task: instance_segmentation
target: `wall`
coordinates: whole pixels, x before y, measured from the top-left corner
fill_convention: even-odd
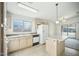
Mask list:
[[[57,38],[61,38],[61,24],[57,24],[54,22],[50,20],[39,19],[35,19],[34,21],[35,23],[34,28],[36,33],[37,25],[38,24],[48,24],[48,37]]]
[[[34,28],[33,30],[35,31],[35,34],[37,32],[37,28],[38,24],[47,24],[48,26],[48,20],[44,19],[36,18],[33,20],[35,22],[33,23],[34,25],[33,29]]]
[[[56,24],[56,37],[60,39],[61,39],[62,35],[61,28],[61,24]]]
[[[49,20],[39,19],[37,18],[33,21],[35,22],[34,29],[35,27],[35,31],[36,33],[37,25],[38,24],[48,24],[48,37],[52,37],[53,38],[57,37],[58,32],[60,35],[61,33],[60,34],[61,29],[59,30],[60,27],[56,25],[53,21]],[[59,35],[58,34],[58,36],[59,36]]]
[[[48,25],[48,29],[49,27],[48,31],[49,37],[55,37],[56,33],[56,24],[50,21]]]
[[[21,19],[21,18],[26,20],[27,21],[31,21],[32,23],[32,32],[30,33],[36,33],[37,31],[37,24],[48,24],[48,21],[43,19],[35,18],[24,16],[12,14],[8,12],[7,13],[7,26],[8,30],[7,28],[7,33],[13,33],[13,21],[12,23],[13,19],[13,18],[17,18]]]
[[[79,15],[76,15],[76,16],[66,19],[66,22],[62,23],[65,24],[74,24],[78,22],[79,22]]]
[[[52,21],[44,19],[34,18],[24,17],[27,19],[32,20],[32,33],[36,33],[37,31],[37,25],[40,24],[48,24],[48,36],[51,37],[55,37],[58,36],[56,37],[60,36],[57,34],[61,32],[60,31],[57,25]],[[11,27],[13,27],[12,22],[12,18],[15,17],[19,17],[15,15],[13,15],[9,13],[8,13],[7,17],[8,21],[7,22],[8,28],[7,32],[9,33],[13,32],[13,28]],[[20,17],[21,17],[23,16],[18,16]],[[58,28],[58,29],[57,30],[57,28]]]
[[[12,24],[12,17],[8,12],[7,16],[7,20],[6,23],[7,31],[5,32],[12,32],[12,26],[11,28]]]

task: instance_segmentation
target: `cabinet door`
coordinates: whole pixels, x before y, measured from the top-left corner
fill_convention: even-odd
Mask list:
[[[25,37],[21,37],[20,40],[20,49],[25,48],[27,47],[26,43],[28,42],[26,41]]]
[[[20,49],[32,46],[32,36],[28,36],[24,37],[21,37],[20,40]]]
[[[27,47],[33,46],[32,45],[32,36],[28,36],[27,39]]]
[[[19,42],[18,38],[14,38],[14,39],[9,41],[8,46],[8,51],[11,52],[12,52],[19,49]]]

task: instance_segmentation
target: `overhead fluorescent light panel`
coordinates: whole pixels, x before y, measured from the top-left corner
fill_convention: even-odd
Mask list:
[[[37,11],[38,13],[38,10],[31,7],[25,4],[18,2],[18,6],[20,7],[28,10],[36,13]]]

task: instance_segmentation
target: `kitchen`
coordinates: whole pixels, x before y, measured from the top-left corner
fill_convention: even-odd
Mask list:
[[[68,55],[68,56],[73,54],[74,55],[78,55],[78,53],[75,53],[69,50],[72,49],[73,51],[73,49],[65,46],[65,44],[66,44],[68,43],[68,47],[70,43],[71,43],[71,47],[72,47],[72,42],[66,41],[65,37],[67,38],[68,37],[63,34],[66,32],[66,35],[68,33],[66,29],[67,29],[69,28],[64,28],[64,25],[67,25],[75,23],[79,20],[77,19],[79,15],[78,14],[78,9],[75,7],[78,7],[79,3],[67,3],[63,2],[65,3],[59,2],[61,3],[49,2],[31,2],[33,3],[25,2],[7,2],[6,5],[7,9],[6,7],[6,17],[5,28],[4,26],[5,30],[5,54],[11,56],[16,55],[25,56],[29,55],[27,56],[41,56],[39,55],[44,56],[51,56],[49,55],[55,56],[59,56]],[[71,31],[69,32],[71,35],[72,30],[74,30],[76,29],[68,29]],[[72,16],[70,14],[72,14],[72,11],[74,12]],[[78,33],[79,31],[77,29]],[[73,22],[72,20],[73,17]],[[71,41],[70,38],[69,40]],[[75,31],[73,31],[75,32],[77,31]],[[64,42],[68,42],[66,43]],[[78,46],[77,44],[76,46]],[[73,8],[70,8],[71,7]]]
[[[25,16],[19,15],[12,13],[9,11],[7,11],[7,15],[6,18],[7,16],[6,26],[7,24],[6,29],[6,34],[7,48],[7,52],[8,54],[16,51],[21,50],[25,48],[29,48],[36,45],[40,44],[44,44],[45,42],[46,41],[42,39],[44,39],[43,34],[44,34],[45,37],[47,37],[48,23],[46,20],[44,20],[36,18],[36,19],[31,17],[27,17]],[[45,32],[43,33],[43,31],[46,31],[46,34]]]

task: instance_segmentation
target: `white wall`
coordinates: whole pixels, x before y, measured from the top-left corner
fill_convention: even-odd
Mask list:
[[[55,37],[56,35],[56,24],[50,21],[48,25],[48,31],[49,37]]]
[[[48,27],[49,27],[48,30],[49,37],[56,38],[61,38],[61,24],[57,24],[53,22],[50,21]]]
[[[48,24],[48,21],[43,19],[35,18],[25,16],[12,14],[11,13],[7,13],[7,29],[8,27],[7,33],[13,33],[13,19],[24,19],[24,21],[28,21],[32,22],[32,32],[30,33],[36,33],[37,31],[37,24]]]
[[[61,39],[62,35],[61,37],[61,24],[56,24],[56,37]]]

